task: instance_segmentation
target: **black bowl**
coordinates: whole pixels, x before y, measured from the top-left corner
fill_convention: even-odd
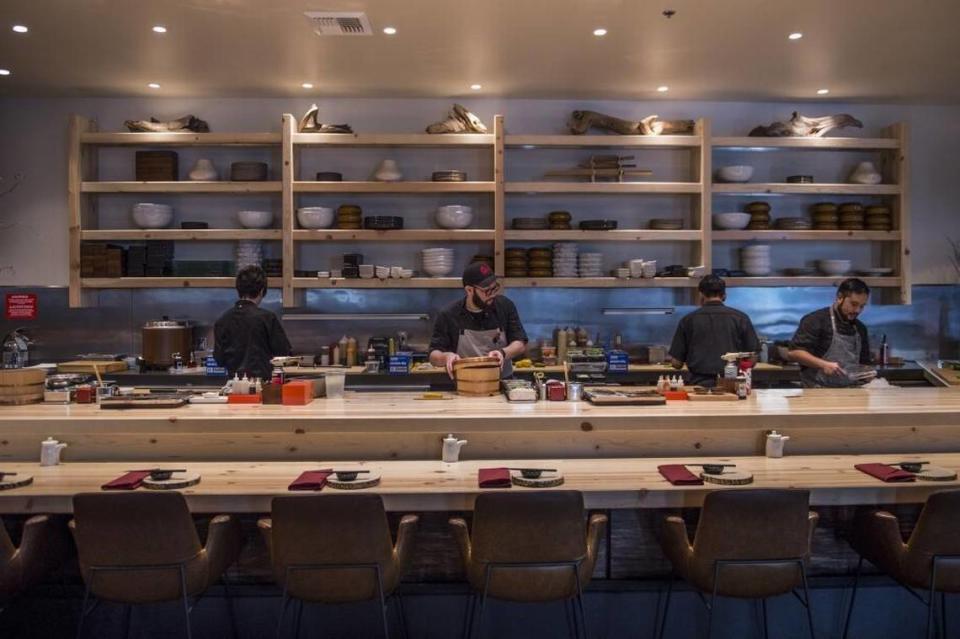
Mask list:
[[[704,473],[712,475],[718,475],[723,473],[724,466],[720,464],[703,464],[702,466]]]
[[[918,473],[922,471],[923,463],[908,462],[904,462],[899,464],[902,470],[913,473]]]
[[[150,472],[150,479],[156,481],[165,481],[171,479],[173,471],[158,470]]]
[[[349,471],[343,472],[337,471],[339,472],[334,473],[339,481],[353,481],[357,479],[359,473],[356,471]]]
[[[540,469],[523,469],[519,472],[521,472],[522,477],[526,479],[539,479],[541,476],[543,471]]]
[[[338,172],[316,172],[316,181],[322,181],[339,182],[343,180],[342,174]]]

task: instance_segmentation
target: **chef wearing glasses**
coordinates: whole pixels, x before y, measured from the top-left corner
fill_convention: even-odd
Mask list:
[[[437,316],[430,344],[430,362],[437,367],[445,367],[449,375],[453,378],[453,363],[462,357],[496,357],[500,362],[502,379],[512,375],[512,359],[524,353],[528,339],[513,301],[501,295],[502,287],[491,267],[485,262],[474,262],[467,266],[462,277],[465,296],[441,309]]]

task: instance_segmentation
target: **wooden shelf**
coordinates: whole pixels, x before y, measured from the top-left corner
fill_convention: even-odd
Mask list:
[[[495,231],[491,229],[466,229],[458,230],[436,229],[369,230],[317,229],[305,230],[293,230],[293,239],[299,241],[370,241],[391,242],[436,241],[493,241],[495,236]]]
[[[292,144],[306,146],[318,146],[359,147],[363,146],[386,147],[492,147],[494,143],[494,134],[486,134],[346,134],[294,133],[292,137]]]
[[[84,278],[80,280],[83,288],[106,289],[136,289],[159,288],[233,288],[236,282],[234,277],[194,277],[190,278],[174,277],[124,277],[120,278]],[[278,288],[282,286],[282,278],[270,277],[267,285],[272,288]]]
[[[750,195],[783,194],[838,195],[900,195],[900,186],[893,184],[870,185],[817,183],[811,184],[769,183],[714,183],[711,190],[716,194],[737,194]]]
[[[702,236],[700,230],[683,230],[673,231],[651,230],[627,230],[593,231],[575,230],[563,231],[541,230],[506,230],[505,239],[509,241],[536,241],[540,242],[563,241],[611,241],[615,242],[660,241],[685,241],[694,242],[702,240]]]
[[[641,182],[619,183],[585,183],[563,182],[505,182],[505,193],[548,193],[589,194],[699,194],[701,190],[701,184],[692,182]]]
[[[434,278],[428,277],[417,277],[405,279],[351,278],[312,278],[294,277],[292,286],[297,289],[418,289],[441,288],[463,288],[462,278],[441,277]]]
[[[756,137],[714,137],[711,141],[713,148],[743,150],[799,149],[828,150],[883,150],[896,149],[900,147],[900,141],[895,138],[862,138],[846,137],[794,138],[788,137],[778,138]]]
[[[702,139],[700,135],[625,136],[617,135],[578,135],[567,134],[563,135],[505,135],[505,147],[512,148],[530,149],[539,148],[638,148],[642,147],[665,148],[695,148],[702,145]]]
[[[418,193],[491,193],[495,191],[495,182],[480,181],[476,182],[434,182],[430,181],[388,182],[329,182],[295,181],[293,185],[293,191],[303,193],[381,193],[385,194]]]
[[[282,239],[282,231],[278,229],[162,229],[145,230],[137,229],[105,229],[103,230],[85,230],[81,232],[81,240],[88,241],[135,241],[158,240],[193,241],[228,241],[255,240],[278,241]]]
[[[899,231],[831,231],[814,230],[796,231],[776,230],[754,231],[747,230],[727,231],[713,230],[713,238],[716,241],[855,241],[900,242],[901,235]]]
[[[724,278],[728,286],[747,287],[836,287],[844,280],[855,275],[846,275],[839,277],[828,277],[824,276],[802,277],[771,276],[767,277],[740,277]],[[901,286],[902,280],[898,277],[862,277],[861,279],[869,286],[873,288],[896,288]]]
[[[89,132],[80,135],[80,144],[107,146],[269,146],[281,144],[281,133],[204,133],[182,132],[159,133],[139,132]]]
[[[698,286],[699,278],[662,277],[645,279],[620,279],[612,277],[590,278],[511,278],[507,277],[502,280],[506,288],[666,288],[689,288]]]
[[[83,181],[81,185],[81,192],[86,193],[170,193],[174,194],[193,193],[281,193],[281,182],[277,181],[238,182],[229,181],[209,182],[178,181],[170,182],[107,181]]]

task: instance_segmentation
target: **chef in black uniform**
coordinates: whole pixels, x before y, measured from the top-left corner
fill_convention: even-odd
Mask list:
[[[801,365],[801,380],[805,387],[853,387],[861,384],[847,375],[861,365],[869,365],[871,361],[867,328],[858,318],[868,304],[870,289],[866,283],[856,278],[848,278],[839,285],[834,303],[830,306],[810,313],[803,317],[789,347],[789,357]]]
[[[685,363],[690,372],[689,384],[714,387],[718,374],[722,374],[725,363],[720,356],[730,352],[756,352],[760,350],[759,341],[749,316],[740,311],[725,305],[726,287],[724,280],[718,276],[710,274],[702,278],[698,286],[700,307],[682,318],[676,330],[669,352],[674,367],[680,369]]]
[[[235,374],[246,375],[250,378],[270,379],[273,367],[270,362],[272,357],[290,355],[292,347],[279,320],[275,314],[258,306],[267,292],[267,278],[261,266],[252,265],[241,268],[236,277],[236,288],[240,299],[216,321],[214,330],[215,342],[214,358],[220,365],[225,367],[230,378]]]
[[[512,301],[501,295],[502,287],[491,267],[485,262],[474,262],[467,266],[461,278],[466,296],[440,309],[436,320],[430,344],[430,361],[434,366],[446,368],[449,375],[453,377],[453,363],[462,357],[496,357],[500,362],[502,379],[512,375],[512,359],[524,353],[528,339],[520,320],[516,307]]]

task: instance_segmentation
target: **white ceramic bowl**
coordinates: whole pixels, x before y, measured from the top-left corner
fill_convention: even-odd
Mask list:
[[[271,226],[273,222],[273,211],[242,210],[237,213],[238,221],[244,228],[259,229],[267,228]]]
[[[724,182],[745,182],[749,181],[753,174],[754,168],[748,165],[732,165],[718,168],[717,177]]]
[[[453,269],[453,264],[445,265],[432,265],[424,264],[423,269],[428,275],[436,277],[441,277],[449,275]]]
[[[162,204],[148,203],[138,203],[133,206],[132,215],[135,224],[139,227],[145,229],[156,229],[168,227],[173,219],[173,210],[171,206]]]
[[[766,276],[771,273],[771,269],[769,265],[765,266],[749,266],[744,265],[743,270],[747,275],[752,276]]]
[[[302,207],[297,210],[297,219],[301,227],[305,229],[315,229],[330,228],[334,222],[335,216],[334,208],[317,206],[315,207]]]
[[[473,220],[473,212],[471,207],[462,205],[446,205],[438,207],[435,217],[435,221],[439,227],[449,229],[463,229],[469,227]]]
[[[732,212],[728,213],[719,213],[713,215],[713,224],[716,229],[729,230],[738,230],[745,229],[751,221],[751,215],[747,213],[737,212]]]
[[[851,269],[852,263],[850,260],[834,259],[817,260],[817,267],[822,273],[828,276],[839,276],[847,274]]]

